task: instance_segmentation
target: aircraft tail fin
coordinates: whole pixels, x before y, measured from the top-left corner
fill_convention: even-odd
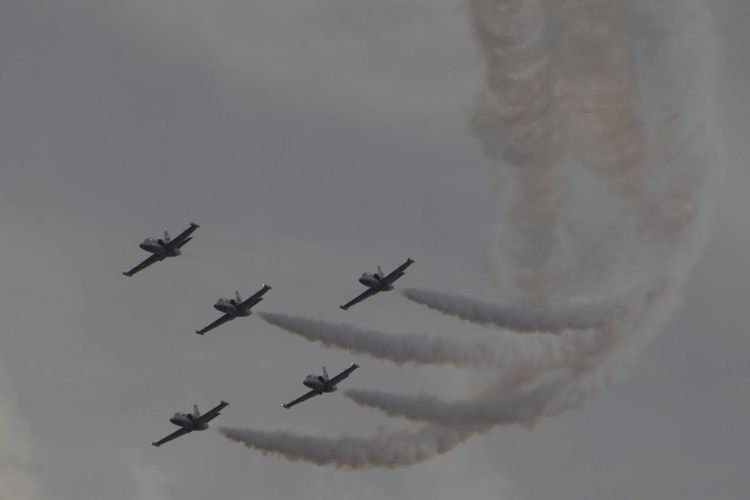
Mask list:
[[[164,241],[167,242],[171,241],[171,238],[168,231],[165,230],[164,233]]]
[[[325,367],[322,367],[323,376],[324,376],[326,380],[330,380],[329,379],[328,373]]]
[[[194,405],[193,412],[193,416],[196,418],[200,417],[200,412],[197,405],[195,403]]]
[[[377,268],[378,274],[380,278],[383,278],[385,275],[382,270],[381,267],[382,266],[377,266]]]
[[[242,298],[239,291],[235,291],[235,298],[238,304],[242,302]]]

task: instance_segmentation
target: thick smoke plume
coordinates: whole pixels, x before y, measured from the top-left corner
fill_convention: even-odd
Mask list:
[[[440,363],[496,369],[496,380],[472,398],[459,401],[367,390],[349,390],[346,395],[355,403],[424,424],[419,429],[363,438],[323,438],[241,429],[221,429],[222,434],[247,446],[291,459],[349,468],[406,466],[444,453],[474,435],[501,425],[526,426],[581,406],[607,386],[623,379],[646,347],[672,316],[705,241],[712,189],[720,168],[712,104],[713,28],[707,5],[699,0],[468,0],[471,26],[487,70],[469,124],[490,159],[495,159],[500,180],[498,222],[490,254],[500,287],[498,297],[504,305],[482,303],[439,292],[410,289],[403,292],[408,299],[449,315],[501,330],[491,345],[456,339],[412,335],[398,336],[280,315],[265,315],[264,319],[309,340],[400,363]]]

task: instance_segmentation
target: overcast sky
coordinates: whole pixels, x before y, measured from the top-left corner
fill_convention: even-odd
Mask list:
[[[476,140],[467,132],[466,117],[483,70],[462,2],[453,0],[314,1],[169,0],[6,2],[0,9],[0,399],[0,497],[24,500],[188,500],[208,498],[297,499],[547,499],[739,499],[750,493],[747,469],[750,459],[750,339],[745,318],[750,287],[750,182],[748,134],[750,127],[750,4],[744,0],[714,0],[725,60],[716,81],[728,166],[713,224],[713,236],[676,315],[641,360],[627,383],[609,389],[583,409],[544,422],[535,429],[498,428],[426,463],[400,470],[344,471],[285,461],[231,443],[212,431],[196,433],[157,449],[148,444],[172,431],[171,413],[230,401],[220,424],[328,435],[367,435],[410,426],[333,394],[286,412],[279,404],[302,393],[301,378],[323,365],[335,372],[356,358],[304,342],[251,317],[237,320],[202,338],[191,332],[215,319],[214,300],[238,290],[248,296],[265,281],[274,287],[258,309],[351,323],[397,333],[413,331],[473,335],[478,329],[415,307],[397,294],[385,294],[344,314],[336,306],[360,290],[357,275],[380,264],[387,270],[409,257],[417,261],[403,282],[479,296],[491,294],[493,283],[483,259],[495,209],[496,179]],[[345,383],[352,386],[456,396],[476,387],[485,375],[448,368],[410,368],[361,358],[362,368]],[[146,256],[137,246],[144,237],[180,231],[192,220],[202,225],[182,257],[163,262],[129,280],[120,274]]]

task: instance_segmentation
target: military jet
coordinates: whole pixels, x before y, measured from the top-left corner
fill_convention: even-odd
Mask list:
[[[225,323],[238,317],[248,317],[251,313],[251,308],[261,301],[264,294],[272,288],[264,283],[262,288],[250,297],[243,301],[238,291],[235,292],[235,298],[231,299],[221,298],[214,304],[214,308],[225,314],[215,321],[202,329],[194,332],[201,335]]]
[[[195,431],[200,431],[205,430],[209,427],[208,422],[219,416],[222,409],[229,404],[222,400],[220,404],[205,413],[201,415],[196,404],[194,408],[193,414],[177,412],[169,421],[180,428],[171,434],[158,441],[150,443],[154,446],[158,447],[165,443],[175,439],[185,434]]]
[[[175,238],[171,239],[168,232],[164,230],[164,237],[156,239],[154,238],[147,238],[140,244],[140,248],[153,254],[129,271],[123,272],[124,275],[131,277],[136,273],[156,262],[161,261],[168,257],[173,257],[181,255],[181,248],[193,238],[189,236],[200,226],[192,222],[189,228],[184,231]]]
[[[291,402],[281,405],[285,408],[290,408],[315,396],[337,391],[337,384],[349,376],[355,370],[360,366],[353,362],[350,367],[340,373],[333,378],[329,378],[325,367],[322,367],[323,375],[310,374],[303,380],[303,385],[312,389],[312,390]]]
[[[393,283],[399,278],[404,275],[404,271],[415,261],[409,258],[405,262],[388,275],[385,275],[379,265],[377,273],[363,273],[358,281],[367,287],[368,289],[347,303],[339,307],[345,310],[371,296],[381,292],[388,291],[393,289]]]

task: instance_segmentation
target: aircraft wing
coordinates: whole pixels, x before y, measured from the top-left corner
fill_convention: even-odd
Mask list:
[[[252,307],[258,303],[262,300],[262,296],[272,288],[264,283],[262,288],[250,297],[245,300],[237,306],[241,309],[248,309]]]
[[[351,366],[329,380],[331,384],[335,385],[346,378],[355,370],[360,367],[356,363],[352,363]]]
[[[192,431],[182,427],[181,428],[158,441],[150,443],[154,446],[158,447],[165,443],[173,440]]]
[[[372,288],[368,288],[367,290],[361,293],[361,294],[345,304],[340,306],[341,309],[346,310],[352,306],[364,300],[377,293],[378,293],[378,290]]]
[[[212,323],[201,329],[196,331],[197,334],[202,335],[211,330],[235,318],[235,316],[229,314],[225,314],[219,318]]]
[[[123,272],[124,275],[131,277],[136,273],[151,265],[156,262],[163,260],[165,257],[155,254],[153,254],[147,258],[129,271]]]
[[[388,283],[392,283],[405,274],[404,272],[410,265],[414,263],[413,259],[408,258],[403,264],[398,267],[392,272],[383,278],[383,282],[384,281]]]
[[[199,225],[191,222],[189,227],[173,239],[166,244],[172,248],[181,248],[185,244],[192,238],[188,237],[199,227]]]
[[[282,405],[283,407],[288,409],[294,406],[311,398],[320,394],[317,390],[312,390],[307,393],[291,402]]]
[[[222,409],[229,404],[225,401],[221,401],[219,405],[216,406],[210,410],[200,416],[197,420],[202,423],[206,423],[210,421],[219,416]]]

